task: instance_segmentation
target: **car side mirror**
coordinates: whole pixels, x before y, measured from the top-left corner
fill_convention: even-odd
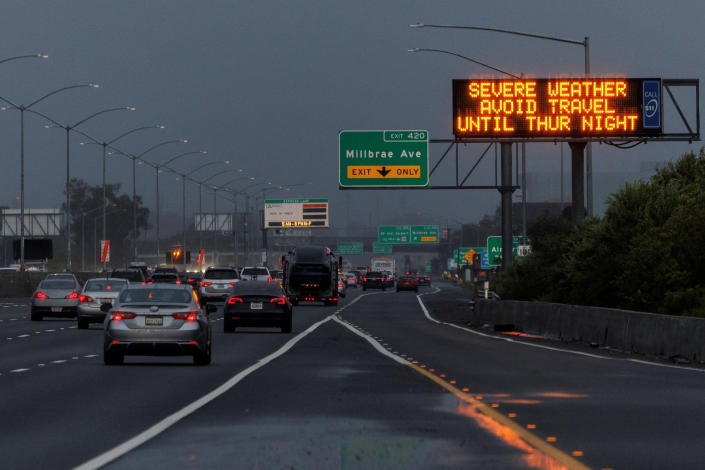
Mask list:
[[[217,305],[211,304],[207,304],[206,307],[206,313],[208,314],[217,312],[218,308]]]
[[[100,308],[101,311],[106,313],[110,311],[112,307],[112,305],[113,304],[105,302],[107,303],[103,303]]]

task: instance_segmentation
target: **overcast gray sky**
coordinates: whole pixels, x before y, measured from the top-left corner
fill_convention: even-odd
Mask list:
[[[134,105],[138,111],[113,113],[88,122],[82,129],[103,140],[140,125],[166,124],[165,131],[150,130],[123,139],[119,146],[135,154],[162,140],[187,137],[191,143],[164,147],[149,156],[160,163],[181,152],[206,149],[210,159],[226,159],[260,181],[267,179],[277,184],[313,182],[286,195],[330,197],[334,223],[341,224],[349,202],[351,219],[366,221],[379,210],[381,224],[388,214],[417,210],[419,218],[408,223],[425,223],[424,214],[436,214],[454,220],[473,221],[494,210],[500,198],[495,191],[373,192],[338,191],[338,131],[342,129],[428,129],[432,138],[451,138],[451,79],[492,75],[478,66],[446,55],[406,52],[411,47],[438,48],[460,53],[510,71],[535,76],[579,76],[583,70],[582,47],[481,32],[408,28],[416,22],[489,26],[591,41],[591,68],[594,76],[648,76],[702,79],[705,72],[705,3],[701,1],[534,1],[530,2],[414,1],[120,1],[66,1],[8,0],[3,3],[0,58],[38,52],[50,54],[49,60],[26,60],[0,64],[0,95],[25,105],[57,87],[96,81],[102,88],[73,90],[47,99],[35,108],[67,123],[106,107]],[[63,130],[45,129],[41,120],[28,114],[25,125],[27,208],[59,207],[63,197],[65,158]],[[654,143],[631,150],[616,150],[603,145],[594,147],[594,172],[638,171],[640,161],[671,160],[689,149],[699,150],[701,143]],[[0,176],[0,204],[14,206],[19,192],[19,114],[15,111],[0,112],[0,153],[4,170]],[[72,140],[72,174],[96,185],[100,180],[100,149],[94,146],[80,147],[77,135]],[[529,171],[558,171],[558,148],[550,144],[534,144],[527,147]],[[162,175],[164,213],[180,211],[179,183],[170,174]],[[119,157],[109,160],[109,182],[120,182],[129,194],[131,185],[130,160]],[[138,169],[138,191],[153,208],[153,169]],[[481,165],[470,184],[494,183],[491,160]],[[462,168],[469,168],[482,149],[476,145],[463,156]],[[182,169],[196,168],[198,161],[185,159],[175,165]],[[195,185],[189,185],[190,212],[197,202]],[[444,171],[431,183],[444,184],[450,172]],[[442,148],[431,146],[431,161],[437,160]]]

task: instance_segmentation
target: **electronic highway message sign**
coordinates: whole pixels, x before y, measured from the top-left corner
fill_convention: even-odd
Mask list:
[[[589,79],[453,79],[453,127],[455,136],[459,138],[576,138],[591,139],[645,137],[657,137],[662,134],[661,79],[629,78],[590,78]]]
[[[264,224],[266,229],[295,228],[329,227],[329,206],[328,199],[286,199],[270,200],[268,199],[264,201]]]

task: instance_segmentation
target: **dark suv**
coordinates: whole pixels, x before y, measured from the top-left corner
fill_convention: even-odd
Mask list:
[[[387,277],[385,273],[372,271],[365,274],[362,285],[364,290],[371,288],[379,288],[384,291],[386,287],[385,285],[387,280]]]

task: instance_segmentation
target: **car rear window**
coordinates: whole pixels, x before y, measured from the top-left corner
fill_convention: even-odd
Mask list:
[[[212,270],[207,270],[203,277],[204,279],[225,280],[235,279],[239,279],[239,276],[235,270],[231,269],[210,269]]]
[[[140,282],[144,280],[143,276],[141,271],[114,271],[110,277],[117,278],[126,279],[130,281],[136,282]]]
[[[379,272],[370,272],[365,276],[368,278],[382,278],[383,276],[383,274]]]
[[[119,291],[127,286],[127,281],[115,279],[113,280],[90,280],[86,283],[85,288],[85,292],[114,291]]]
[[[67,280],[45,280],[41,283],[41,287],[45,289],[73,289],[75,286],[74,282]]]
[[[156,303],[190,303],[192,300],[192,295],[187,290],[181,289],[154,289],[142,288],[132,289],[128,288],[121,293],[120,298],[120,303],[137,303],[141,302]]]
[[[283,290],[278,282],[258,281],[250,281],[237,283],[233,287],[233,296],[244,295],[270,295],[275,297],[283,295]]]
[[[268,276],[269,274],[268,270],[265,268],[260,267],[258,268],[244,268],[242,272],[243,275],[247,275],[249,276],[253,275],[262,276]]]

